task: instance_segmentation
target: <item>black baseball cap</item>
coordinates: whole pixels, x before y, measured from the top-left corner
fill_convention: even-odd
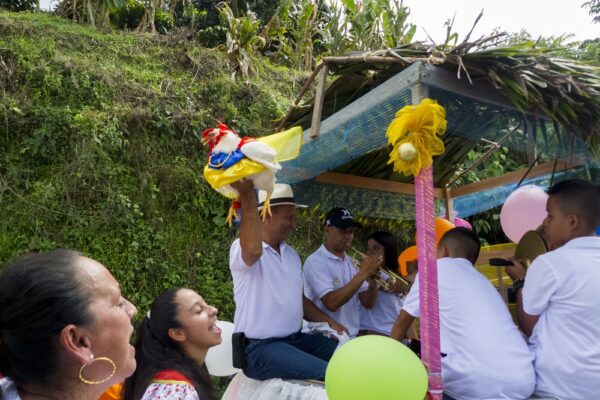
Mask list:
[[[348,209],[339,207],[337,207],[330,210],[326,215],[325,226],[333,226],[341,229],[345,229],[353,227],[361,228],[363,225],[355,221],[353,216]]]

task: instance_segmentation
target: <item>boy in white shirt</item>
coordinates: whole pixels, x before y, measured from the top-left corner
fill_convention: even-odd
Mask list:
[[[513,266],[506,268],[517,290],[517,298],[519,326],[529,338],[530,348],[535,353],[536,385],[535,394],[542,396],[572,400],[600,398],[600,237],[595,236],[595,227],[600,225],[600,188],[592,183],[580,180],[568,180],[557,183],[548,190],[549,197],[547,203],[548,215],[543,225],[549,248],[554,250],[536,258],[527,271],[516,259]]]
[[[437,267],[439,291],[440,334],[442,358],[442,378],[445,398],[461,400],[508,399],[527,399],[535,389],[535,375],[533,364],[533,356],[515,325],[500,295],[490,282],[473,267],[479,255],[480,243],[474,232],[465,228],[453,228],[445,234],[439,242]],[[399,340],[405,338],[408,328],[419,314],[419,290],[418,279],[416,279],[393,326],[391,337]]]

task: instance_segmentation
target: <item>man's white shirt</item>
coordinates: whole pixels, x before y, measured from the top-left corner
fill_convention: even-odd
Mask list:
[[[230,251],[230,268],[232,275],[234,287],[234,299],[236,304],[234,323],[236,332],[244,332],[247,337],[257,339],[262,339],[287,336],[300,330],[302,325],[303,313],[303,287],[302,266],[300,258],[296,252],[283,241],[280,245],[280,254],[263,241],[263,253],[260,259],[252,266],[247,266],[242,259],[239,238],[233,242]]]
[[[358,292],[353,295],[348,301],[334,312],[327,309],[321,300],[323,296],[346,285],[358,271],[353,265],[353,259],[347,255],[341,258],[333,254],[326,249],[323,244],[321,247],[307,258],[304,264],[304,292],[307,298],[311,300],[322,311],[347,328],[350,337],[355,337],[358,333],[360,325],[360,301],[357,293],[368,289],[368,284],[364,282]]]

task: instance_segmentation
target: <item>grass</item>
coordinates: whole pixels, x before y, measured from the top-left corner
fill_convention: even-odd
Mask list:
[[[257,136],[272,132],[273,122],[281,117],[302,83],[303,74],[284,68],[265,65],[262,74],[250,84],[231,80],[226,57],[217,50],[204,48],[182,35],[167,37],[136,33],[104,32],[45,14],[0,12],[0,254],[0,263],[24,251],[63,247],[77,248],[104,262],[123,283],[125,292],[143,311],[158,292],[173,285],[190,286],[201,291],[220,308],[224,319],[233,319],[233,305],[228,263],[228,246],[236,232],[222,226],[228,203],[204,184],[201,172],[206,154],[197,139],[200,132],[221,119],[245,134]]]

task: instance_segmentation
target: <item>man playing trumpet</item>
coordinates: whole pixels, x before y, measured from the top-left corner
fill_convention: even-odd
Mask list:
[[[354,261],[346,252],[351,248],[354,236],[354,230],[362,225],[355,221],[352,214],[346,208],[334,208],[327,213],[324,230],[325,234],[325,243],[316,251],[307,258],[304,264],[304,294],[323,311],[339,323],[346,327],[351,338],[358,334],[360,323],[359,317],[360,305],[368,309],[372,309],[377,297],[377,284],[371,277],[375,276],[383,262],[383,256],[369,256],[360,261],[360,266],[358,270],[353,266]]]

